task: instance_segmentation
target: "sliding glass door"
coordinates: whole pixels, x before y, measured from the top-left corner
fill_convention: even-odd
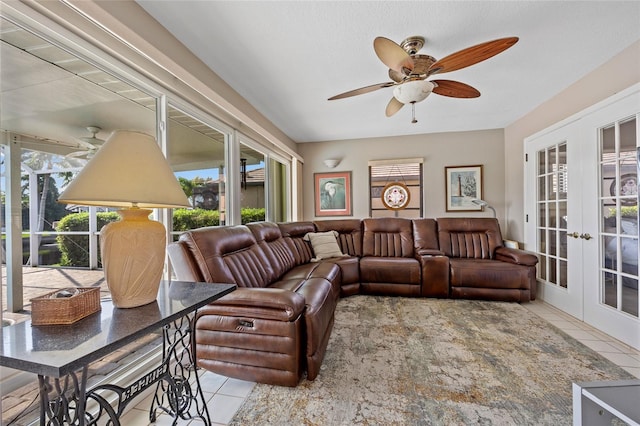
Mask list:
[[[228,199],[226,153],[231,131],[218,123],[216,128],[195,117],[194,113],[188,113],[170,104],[167,109],[167,157],[171,166],[191,204],[191,209],[173,209],[172,230],[175,236],[181,232],[199,227],[224,225],[228,223],[227,212]]]

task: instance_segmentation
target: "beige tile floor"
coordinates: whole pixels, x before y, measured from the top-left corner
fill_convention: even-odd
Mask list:
[[[210,372],[203,372],[200,377],[200,382],[207,405],[211,420],[212,425],[226,425],[230,423],[233,417],[253,388],[256,383],[229,378]],[[173,419],[167,415],[160,415],[155,423],[149,423],[149,409],[153,395],[145,397],[141,397],[141,401],[124,415],[120,422],[124,425],[130,426],[153,425],[168,425],[172,424]],[[198,420],[194,420],[190,422],[179,422],[179,424],[203,424]]]
[[[523,305],[523,306],[576,339],[635,376],[640,379],[640,351],[637,350],[627,345],[554,307],[541,301],[535,301]]]

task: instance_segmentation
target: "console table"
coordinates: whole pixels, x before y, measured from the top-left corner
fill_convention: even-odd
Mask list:
[[[2,328],[3,345],[0,352],[0,365],[37,374],[40,392],[40,424],[58,425],[63,424],[86,425],[103,424],[101,417],[107,416],[113,425],[120,425],[119,419],[128,403],[150,387],[156,384],[156,390],[150,410],[150,421],[155,421],[158,411],[166,412],[174,418],[174,425],[181,419],[199,419],[209,426],[210,419],[191,352],[191,323],[198,309],[234,290],[236,284],[216,284],[175,281],[162,281],[157,301],[137,308],[123,309],[115,308],[110,301],[102,301],[100,311],[71,325],[33,326],[29,321]],[[160,328],[163,335],[163,361],[159,366],[126,388],[108,384],[87,389],[88,364]],[[108,400],[110,394],[117,397],[117,404],[111,405]]]

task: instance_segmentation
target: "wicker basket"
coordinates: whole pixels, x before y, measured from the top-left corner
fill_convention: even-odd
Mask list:
[[[100,287],[90,287],[88,288],[72,288],[54,291],[30,300],[32,304],[32,325],[58,325],[71,324],[85,317],[101,310],[100,297]],[[51,297],[64,290],[77,293],[70,297]]]

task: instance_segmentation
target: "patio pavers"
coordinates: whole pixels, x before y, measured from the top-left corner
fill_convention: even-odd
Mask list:
[[[2,264],[2,310],[4,319],[12,319],[16,321],[21,321],[27,319],[30,313],[31,307],[30,299],[37,297],[55,290],[72,287],[94,287],[99,286],[101,289],[101,298],[109,297],[109,293],[104,278],[104,272],[101,270],[93,270],[74,268],[44,267],[31,267],[27,266],[23,267],[23,295],[24,307],[23,311],[17,313],[7,312],[7,284],[6,267]]]

